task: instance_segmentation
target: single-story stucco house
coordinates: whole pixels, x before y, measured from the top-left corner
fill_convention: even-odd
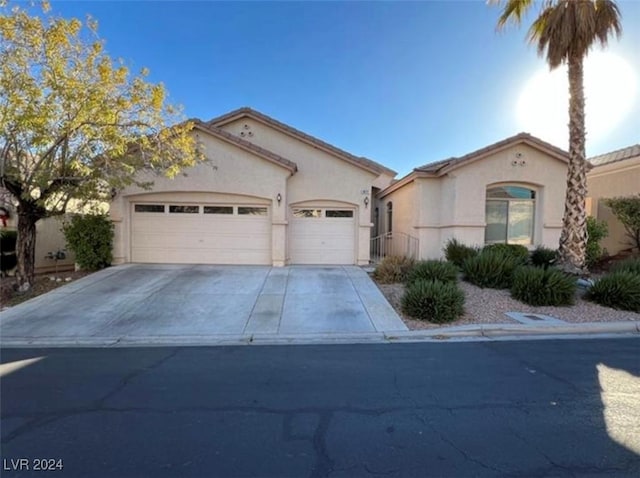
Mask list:
[[[601,245],[605,248],[610,255],[614,255],[624,250],[631,248],[630,241],[621,222],[615,217],[611,211],[604,203],[603,199],[617,197],[633,196],[640,194],[640,143],[620,150],[588,158],[593,167],[587,174],[588,190],[587,208],[590,215],[607,222],[609,229],[609,235],[601,241]]]
[[[151,191],[130,187],[117,193],[109,210],[115,225],[114,263],[139,262],[289,265],[294,264],[368,264],[377,253],[372,246],[377,241],[406,241],[414,250],[393,250],[423,258],[441,257],[445,240],[454,237],[468,244],[504,242],[557,247],[561,227],[568,157],[566,152],[528,134],[522,133],[464,156],[441,161],[417,168],[399,181],[394,181],[395,172],[369,159],[349,153],[250,108],[241,108],[207,122],[195,120],[194,132],[208,159],[173,179],[150,177],[155,183]]]

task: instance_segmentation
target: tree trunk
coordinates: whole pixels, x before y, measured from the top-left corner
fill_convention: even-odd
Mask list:
[[[35,265],[36,224],[40,217],[35,213],[28,206],[18,205],[17,239],[16,249],[17,259],[17,269],[16,273],[18,288],[18,292],[24,292],[30,289],[33,284],[34,279]]]
[[[587,192],[585,146],[585,117],[583,79],[583,58],[579,55],[571,54],[568,60],[569,94],[569,160],[567,178],[567,185],[562,230],[559,243],[558,258],[558,264],[564,271],[574,274],[580,275],[587,273],[585,264],[587,235],[586,226],[586,214],[585,201]]]

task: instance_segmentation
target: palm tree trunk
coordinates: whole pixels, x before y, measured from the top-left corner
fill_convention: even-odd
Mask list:
[[[567,187],[562,230],[559,243],[558,258],[558,265],[567,272],[574,274],[586,274],[585,258],[587,237],[585,200],[587,192],[585,146],[585,104],[583,82],[583,59],[581,55],[571,54],[568,60],[568,71],[570,96],[569,101],[569,160],[567,178]]]
[[[16,273],[18,288],[19,292],[24,292],[30,289],[34,281],[35,261],[36,229],[36,223],[39,218],[28,206],[18,205],[17,242],[16,248],[17,258],[17,268]]]

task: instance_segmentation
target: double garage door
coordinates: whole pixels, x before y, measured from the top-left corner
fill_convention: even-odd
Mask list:
[[[131,256],[133,262],[150,263],[272,265],[272,232],[270,207],[262,205],[228,204],[183,204],[163,202],[159,203],[137,203],[132,205],[131,236]],[[355,214],[353,209],[310,207],[290,209],[288,232],[288,256],[290,264],[355,264]]]
[[[269,206],[238,205],[146,203],[133,205],[132,218],[131,251],[133,262],[156,263],[205,264],[242,264],[271,265],[271,222]]]

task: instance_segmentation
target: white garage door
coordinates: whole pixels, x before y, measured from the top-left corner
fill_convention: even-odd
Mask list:
[[[292,264],[355,264],[355,215],[353,209],[324,208],[297,208],[292,210],[290,225],[290,258]]]
[[[271,264],[271,221],[268,207],[262,206],[200,204],[140,203],[132,205],[132,262],[153,263],[226,264]]]

